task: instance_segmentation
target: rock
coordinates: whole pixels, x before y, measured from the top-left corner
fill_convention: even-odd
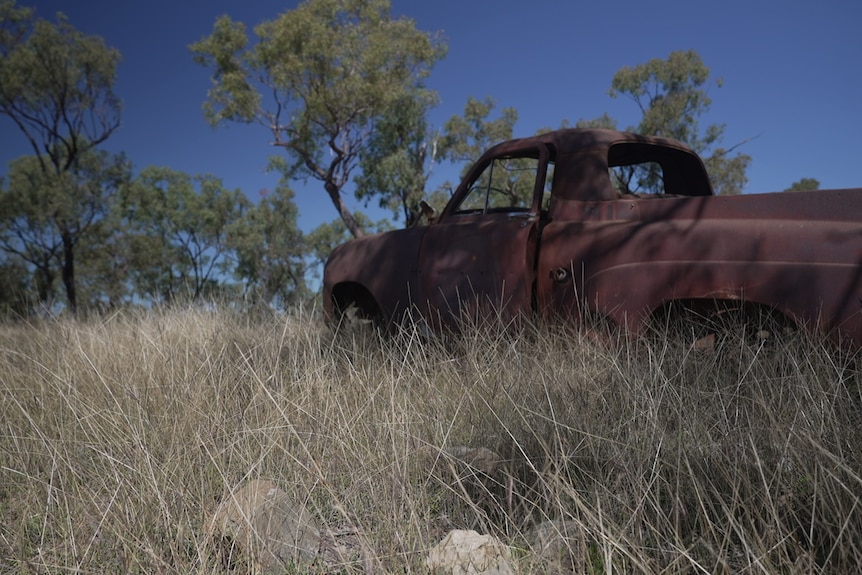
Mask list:
[[[310,513],[301,505],[293,501],[288,494],[269,481],[252,480],[221,503],[208,525],[208,531],[215,544],[218,557],[225,568],[232,569],[239,564],[254,565],[260,573],[283,573],[288,566],[300,563],[311,563],[317,558],[320,546],[320,530]]]
[[[530,545],[538,568],[538,572],[551,573],[583,573],[586,569],[585,557],[586,553],[586,543],[581,525],[574,521],[555,520],[541,523],[532,528],[527,534],[526,538]]]
[[[440,574],[463,575],[514,575],[510,550],[497,539],[489,535],[480,535],[476,532],[471,530],[453,530],[448,533],[441,542],[431,549],[426,560],[426,565],[432,572]]]

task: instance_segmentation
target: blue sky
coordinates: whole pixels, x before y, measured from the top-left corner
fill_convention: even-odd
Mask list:
[[[823,187],[862,187],[862,4],[857,0],[800,1],[730,0],[715,1],[677,0],[582,2],[571,0],[434,0],[393,0],[393,15],[411,17],[422,31],[441,31],[449,46],[447,57],[437,65],[427,83],[442,96],[431,120],[439,128],[451,115],[461,113],[468,96],[494,98],[499,107],[512,106],[520,113],[515,136],[530,135],[541,126],[558,126],[563,119],[591,118],[607,112],[618,119],[621,128],[638,122],[638,110],[630,100],[606,96],[614,71],[680,50],[695,49],[710,68],[712,79],[723,78],[723,87],[711,86],[712,109],[702,123],[726,123],[725,145],[753,138],[740,149],[753,157],[746,193],[781,190],[802,177],[816,177]],[[192,173],[211,173],[254,198],[260,190],[274,187],[279,177],[265,172],[268,157],[279,152],[268,145],[270,134],[260,126],[230,125],[213,130],[204,120],[201,109],[210,82],[208,71],[192,63],[187,46],[210,32],[215,18],[225,13],[251,26],[296,6],[296,0],[18,0],[18,4],[35,7],[39,16],[51,19],[61,10],[80,31],[101,36],[123,54],[115,88],[124,104],[121,129],[105,144],[107,149],[126,152],[138,169],[154,164]],[[336,213],[317,181],[293,184],[304,230],[335,218]],[[9,159],[30,153],[25,140],[11,123],[0,118],[0,174],[5,173]],[[438,180],[458,170],[437,167]]]

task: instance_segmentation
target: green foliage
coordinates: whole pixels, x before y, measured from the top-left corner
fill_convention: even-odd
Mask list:
[[[34,267],[39,277],[39,301],[50,309],[55,299],[55,289],[57,270],[62,244],[51,217],[51,200],[59,197],[56,189],[41,170],[37,159],[33,157],[24,157],[10,163],[9,181],[0,188],[0,242],[5,252]]]
[[[306,235],[306,239],[309,257],[313,260],[314,265],[317,269],[321,269],[334,248],[350,239],[350,235],[341,219],[337,219],[330,222],[325,222],[319,225]]]
[[[230,121],[259,123],[271,131],[274,145],[284,149],[290,161],[286,176],[318,178],[351,235],[360,237],[364,232],[342,197],[342,191],[370,144],[378,124],[385,124],[388,116],[414,97],[423,105],[434,97],[422,84],[434,63],[443,56],[445,48],[437,39],[416,29],[413,20],[391,18],[389,0],[309,0],[254,29],[258,41],[250,46],[245,26],[225,16],[217,20],[211,35],[190,46],[196,62],[213,70],[213,85],[204,108],[208,120],[214,124]]]
[[[91,149],[81,155],[68,170],[59,174],[43,171],[38,158],[29,156],[10,162],[9,183],[0,187],[0,249],[34,269],[38,277],[39,301],[48,308],[53,306],[55,299],[55,285],[58,274],[63,277],[66,290],[66,303],[74,309],[76,303],[74,293],[75,283],[68,281],[69,267],[84,253],[91,253],[110,232],[109,214],[120,189],[130,178],[131,165],[125,157]]]
[[[709,76],[709,70],[703,63],[699,55],[693,51],[675,51],[665,60],[656,58],[633,67],[626,66],[615,72],[609,92],[610,96],[626,95],[636,103],[642,114],[642,118],[637,130],[641,133],[678,139],[697,149],[703,149],[712,144],[720,134],[720,127],[710,125],[705,136],[700,135],[698,120],[709,108],[711,101],[703,87]]]
[[[128,238],[118,225],[119,221],[112,213],[100,227],[91,234],[90,239],[78,246],[76,283],[78,291],[79,306],[90,312],[101,313],[134,303],[129,283],[132,259],[129,253]]]
[[[469,162],[464,171],[488,148],[493,145],[513,137],[513,130],[518,117],[517,111],[513,108],[504,108],[496,119],[489,119],[495,107],[494,99],[487,97],[481,101],[469,97],[462,116],[452,116],[445,124],[444,133],[439,146],[440,158],[452,161]]]
[[[37,304],[49,310],[54,308],[58,280],[63,276],[67,241],[73,242],[79,305],[85,309],[100,311],[135,302],[171,302],[229,295],[232,275],[243,283],[245,301],[288,307],[307,297],[305,240],[297,227],[297,211],[290,188],[281,186],[254,207],[240,190],[226,190],[219,179],[211,176],[193,176],[166,168],[147,167],[132,181],[130,164],[124,157],[90,149],[75,165],[75,171],[56,176],[43,173],[36,158],[24,157],[12,163],[8,182],[0,182],[0,250],[6,254],[0,265],[21,280],[0,285],[0,308],[10,308],[17,313],[34,309]]]
[[[788,188],[782,191],[788,192],[807,191],[815,191],[820,189],[820,184],[819,180],[812,178],[802,178],[795,182]]]
[[[719,195],[739,195],[748,181],[746,171],[752,159],[750,155],[739,153],[729,156],[735,146],[731,149],[715,148],[710,155],[703,157],[704,163],[710,178],[715,193]]]
[[[640,124],[626,129],[634,132],[677,139],[687,144],[702,156],[716,194],[727,195],[739,194],[747,181],[746,171],[752,157],[733,151],[739,144],[726,148],[720,146],[726,126],[714,123],[701,130],[699,119],[710,110],[711,100],[707,92],[709,69],[695,51],[673,51],[667,59],[653,59],[633,67],[623,67],[614,75],[609,93],[611,97],[625,95],[635,102],[642,114]],[[616,122],[605,113],[600,119],[578,121],[580,127],[614,127]],[[650,177],[640,178],[649,186]],[[721,87],[720,79],[715,85]]]
[[[301,301],[308,295],[304,277],[306,248],[304,236],[297,226],[298,211],[293,199],[295,194],[284,181],[273,192],[263,195],[258,204],[247,209],[243,215],[230,225],[227,244],[236,254],[235,275],[245,282],[245,298],[256,303],[284,308]]]
[[[441,161],[459,162],[463,164],[461,174],[462,178],[472,165],[490,146],[512,138],[514,126],[517,121],[518,114],[514,108],[503,108],[497,118],[490,119],[496,105],[490,96],[481,101],[469,96],[462,116],[454,115],[445,123],[442,134],[437,143],[437,158]],[[447,181],[429,195],[429,203],[439,210],[445,205],[457,185]]]
[[[428,111],[436,102],[436,95],[425,90],[424,94],[408,95],[386,116],[379,120],[366,148],[360,156],[361,173],[356,179],[356,198],[367,202],[376,196],[380,207],[392,211],[396,220],[403,218],[406,227],[413,226],[421,216],[419,202],[425,197],[425,187],[436,159],[437,137],[429,128],[427,118]]]
[[[120,102],[112,90],[120,55],[118,51],[107,47],[101,37],[85,35],[71,26],[62,14],[57,14],[57,24],[34,18],[31,9],[16,7],[14,0],[3,0],[0,4],[0,113],[10,118],[28,140],[43,169],[60,173],[70,169],[80,155],[103,142],[120,126]]]
[[[122,210],[131,262],[131,280],[138,294],[156,301],[171,302],[182,296],[194,300],[211,295],[219,277],[231,269],[228,235],[235,226],[235,222],[248,208],[249,202],[240,190],[227,190],[220,179],[207,175],[193,176],[167,168],[148,167],[144,169],[124,193]]]
[[[91,152],[120,126],[120,101],[113,92],[116,68],[120,58],[119,51],[107,47],[101,37],[85,35],[71,26],[62,14],[57,14],[55,23],[35,18],[31,9],[16,6],[14,0],[0,0],[0,114],[8,117],[29,142],[34,154],[32,160],[11,169],[19,172],[10,184],[9,194],[15,196],[12,207],[4,208],[4,250],[18,255],[37,268],[42,278],[40,298],[44,304],[52,305],[54,297],[54,258],[60,258],[60,274],[65,290],[67,308],[73,313],[77,311],[76,256],[83,239],[99,219],[103,210],[86,199],[100,200],[111,176],[105,173],[106,166],[88,166],[87,162],[107,160]],[[90,176],[97,178],[92,182],[85,181]]]
[[[441,134],[432,133],[427,123],[427,112],[437,98],[410,96],[394,109],[392,114],[378,123],[375,135],[362,158],[362,175],[357,178],[357,197],[366,199],[375,195],[379,197],[380,206],[392,210],[396,217],[403,215],[407,228],[421,219],[420,200],[425,199],[431,204],[442,208],[448,199],[445,189],[453,190],[454,184],[447,182],[437,190],[427,194],[425,187],[434,163],[445,160],[463,163],[462,177],[483,152],[493,145],[513,137],[513,130],[518,116],[515,108],[504,108],[496,118],[491,119],[496,104],[490,96],[481,101],[469,96],[462,115],[453,115],[445,124]],[[524,182],[507,181],[504,192],[498,199],[508,205],[519,205],[523,203]],[[526,195],[531,196],[531,187]]]
[[[592,119],[579,119],[575,127],[580,128],[590,128],[613,129],[617,129],[617,121],[606,113],[603,113],[602,116]]]

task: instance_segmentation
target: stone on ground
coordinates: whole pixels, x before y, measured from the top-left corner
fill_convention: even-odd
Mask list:
[[[260,573],[282,573],[291,565],[311,563],[317,558],[320,546],[320,531],[314,519],[304,506],[292,500],[289,495],[272,482],[263,480],[252,480],[223,501],[208,524],[209,532],[216,546],[216,550],[223,567],[231,569],[240,564],[255,566]]]
[[[481,535],[471,530],[453,530],[448,533],[441,542],[432,548],[426,560],[427,567],[436,574],[456,575],[514,575],[510,550],[497,539],[489,535]]]

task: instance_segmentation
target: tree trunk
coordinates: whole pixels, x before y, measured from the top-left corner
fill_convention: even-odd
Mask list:
[[[325,188],[329,196],[346,227],[354,238],[360,238],[366,235],[364,231],[346,205],[340,193],[340,189],[332,182],[325,182]]]

